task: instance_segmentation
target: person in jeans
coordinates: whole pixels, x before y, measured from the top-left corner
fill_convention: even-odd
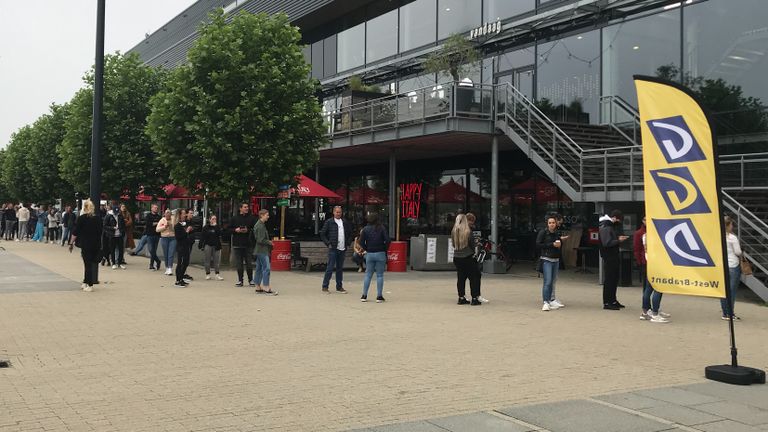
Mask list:
[[[643,216],[641,227],[633,233],[633,253],[640,272],[640,277],[643,282],[642,305],[642,312],[639,320],[647,320],[654,323],[668,323],[670,315],[661,311],[660,306],[662,296],[661,292],[654,290],[647,277],[647,245],[646,220]]]
[[[271,289],[270,284],[270,255],[273,245],[271,240],[269,240],[269,236],[266,224],[269,218],[269,211],[265,209],[261,209],[258,214],[259,218],[254,227],[255,249],[254,248],[256,262],[255,265],[255,272],[253,282],[256,285],[255,292],[271,295],[276,295],[276,292]]]
[[[101,239],[103,230],[101,217],[94,214],[94,204],[89,200],[85,200],[80,215],[77,219],[71,237],[69,244],[69,250],[71,254],[73,249],[73,245],[77,245],[81,250],[81,255],[84,267],[84,277],[81,289],[86,292],[91,292],[95,283],[97,283],[98,273],[98,266],[101,256]]]
[[[617,301],[616,294],[619,277],[619,268],[620,264],[619,253],[619,245],[629,237],[622,235],[617,235],[614,225],[622,223],[623,219],[623,214],[618,210],[613,210],[610,216],[605,215],[599,219],[600,225],[599,231],[600,249],[600,254],[602,258],[604,271],[603,292],[603,309],[608,310],[619,310],[625,307]]]
[[[56,214],[56,210],[52,207],[47,216],[48,232],[47,237],[49,244],[54,244],[58,235],[59,225],[60,219],[57,219]]]
[[[30,210],[21,203],[17,212],[16,217],[18,224],[18,232],[17,236],[16,241],[29,240],[29,231],[28,222],[30,218]]]
[[[104,230],[109,241],[109,252],[111,257],[112,269],[120,268],[125,269],[126,267],[124,260],[124,245],[123,241],[126,231],[125,222],[120,213],[120,208],[116,206],[109,211],[104,219]]]
[[[730,303],[727,298],[721,298],[722,319],[727,320],[731,319],[736,320],[741,320],[734,312],[735,300],[738,287],[740,283],[741,272],[740,261],[743,253],[737,236],[733,234],[734,224],[732,217],[726,216],[724,219],[726,234],[726,244],[728,264],[729,280]]]
[[[154,271],[160,269],[161,261],[157,255],[157,250],[160,239],[160,235],[156,229],[158,224],[163,217],[158,212],[158,204],[152,204],[150,213],[146,216],[145,220],[144,237],[149,248],[150,254],[149,270]],[[134,249],[134,253],[138,254],[142,248]]]
[[[352,234],[352,229],[350,223],[342,218],[342,209],[340,205],[333,208],[333,218],[326,220],[320,232],[321,241],[328,247],[328,256],[326,269],[322,284],[322,293],[330,293],[329,288],[330,281],[335,269],[336,283],[336,293],[346,294],[347,292],[343,287],[343,266],[345,257],[346,249],[350,246],[353,239]]]
[[[66,206],[61,218],[61,225],[62,229],[61,244],[63,246],[69,242],[69,240],[72,228],[74,226],[75,216],[72,211],[71,206]]]
[[[379,214],[372,213],[367,216],[368,225],[361,231],[360,238],[360,246],[363,250],[366,264],[366,271],[363,286],[361,301],[366,303],[368,292],[373,274],[375,271],[377,282],[377,297],[376,302],[379,303],[386,301],[383,296],[384,274],[387,262],[387,251],[390,241],[386,228],[380,223]]]
[[[173,217],[173,214],[170,210],[166,210],[163,217],[158,222],[155,228],[156,233],[160,234],[160,240],[163,250],[165,262],[165,275],[173,275],[173,271],[174,255],[176,251],[176,242],[174,230],[174,226],[176,222]]]
[[[206,276],[205,279],[210,281],[211,265],[212,263],[216,280],[224,280],[220,275],[220,261],[222,245],[221,239],[222,235],[221,227],[218,224],[217,215],[212,215],[209,219],[208,224],[202,228],[200,243],[204,251],[204,264]]]
[[[476,243],[465,214],[457,214],[455,222],[451,234],[451,238],[454,249],[454,254],[453,261],[457,271],[457,279],[458,305],[470,304],[477,307],[483,303],[478,299],[481,296],[480,287],[481,276],[478,264],[474,256],[476,248]],[[465,297],[466,283],[467,279],[469,279],[471,295],[472,299],[470,303]]]
[[[192,226],[189,222],[189,214],[186,209],[178,209],[177,222],[174,226],[174,235],[176,242],[176,246],[177,264],[175,272],[176,278],[175,286],[184,287],[189,284],[189,279],[187,279],[186,271],[189,263],[191,248],[193,241],[189,234],[194,230]]]
[[[542,296],[543,302],[542,311],[548,311],[560,309],[560,302],[556,300],[552,300],[555,285],[559,269],[559,263],[561,256],[562,241],[557,223],[557,219],[555,215],[551,215],[547,217],[547,226],[539,231],[536,241],[536,246],[539,250],[543,277]]]
[[[253,228],[256,222],[255,218],[249,211],[250,208],[248,203],[241,203],[238,216],[237,214],[230,222],[230,228],[232,232],[232,238],[231,243],[234,260],[237,266],[238,281],[234,286],[243,287],[244,269],[248,279],[249,286],[256,286],[253,282],[253,262],[252,264],[253,249],[252,236]]]

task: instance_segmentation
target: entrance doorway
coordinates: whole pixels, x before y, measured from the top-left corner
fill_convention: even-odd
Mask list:
[[[527,98],[532,101],[534,96],[535,73],[535,69],[534,65],[529,65],[501,72],[495,76],[495,83],[498,84],[510,83]]]

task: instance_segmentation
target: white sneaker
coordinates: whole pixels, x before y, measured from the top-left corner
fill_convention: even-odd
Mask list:
[[[487,299],[481,296],[477,296],[479,297],[477,299],[482,303],[488,303],[491,302]]]
[[[544,302],[542,307],[542,311],[548,311],[552,310],[549,302]]]
[[[172,269],[168,267],[167,267],[164,274],[167,275],[172,275]]]
[[[550,301],[550,305],[554,305],[558,307],[556,308],[561,308],[565,307],[565,305],[557,299],[555,299]]]
[[[225,279],[217,273],[215,276],[216,280],[221,281],[222,281]]]
[[[651,316],[649,312],[650,311],[645,311],[643,312],[642,312],[640,317],[638,318],[641,320],[651,320]]]
[[[210,274],[206,274],[205,279],[207,280],[211,280],[211,278]]]
[[[80,289],[81,290],[86,290],[84,289],[88,286],[87,285],[86,283],[82,283]]]
[[[118,267],[118,265],[114,264],[112,265],[112,269],[117,269]]]
[[[121,264],[118,266],[122,269],[126,269],[126,265],[122,264]]]
[[[91,286],[86,285],[83,289],[84,292],[92,292],[92,290],[93,290]]]
[[[671,314],[663,312],[664,311],[659,310],[658,315],[659,315],[664,318],[671,318]]]
[[[650,315],[650,322],[655,323],[669,323],[670,321],[659,314],[655,315]]]

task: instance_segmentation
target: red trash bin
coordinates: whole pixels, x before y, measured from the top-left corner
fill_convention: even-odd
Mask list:
[[[273,247],[271,255],[271,265],[270,269],[273,271],[289,271],[291,262],[291,240],[273,240]]]
[[[406,272],[407,268],[407,242],[403,241],[392,241],[389,246],[387,254],[387,272]]]

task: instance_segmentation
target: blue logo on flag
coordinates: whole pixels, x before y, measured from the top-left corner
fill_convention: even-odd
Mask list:
[[[685,121],[681,115],[667,118],[647,121],[648,126],[668,163],[677,163],[698,161],[707,159],[704,154]]]
[[[714,264],[691,220],[689,219],[653,219],[653,223],[672,262],[675,266],[694,267],[713,267]]]
[[[710,213],[710,209],[707,204],[703,196],[690,171],[687,167],[676,167],[667,169],[653,170],[650,172],[671,214],[675,215],[682,214],[687,214]]]

